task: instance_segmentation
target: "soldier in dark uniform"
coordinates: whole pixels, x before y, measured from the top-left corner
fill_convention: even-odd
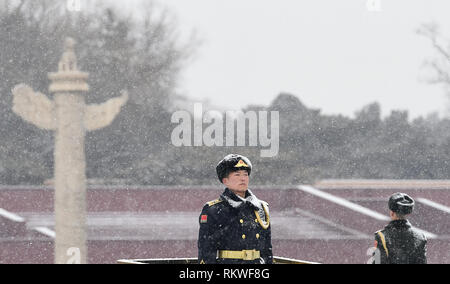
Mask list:
[[[406,216],[412,213],[414,206],[414,200],[406,194],[402,193],[395,193],[390,198],[388,204],[392,221],[382,230],[375,232],[375,246],[379,251],[379,260],[376,259],[377,253],[374,254],[375,258],[373,263],[390,264],[427,264],[426,249],[427,240],[424,234],[412,227]]]
[[[216,263],[223,264],[272,264],[272,257],[271,230],[268,203],[258,199],[248,188],[249,178],[252,169],[252,165],[248,158],[240,155],[229,154],[216,167],[218,178],[226,187],[223,193],[218,199],[206,203],[200,215],[199,220],[200,225],[198,243],[198,259],[200,264],[212,264]]]

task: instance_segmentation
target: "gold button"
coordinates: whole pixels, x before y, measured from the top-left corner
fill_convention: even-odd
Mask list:
[[[256,237],[258,240],[260,236],[257,232]]]
[[[242,239],[245,239],[246,237],[246,235],[244,233],[242,236]]]
[[[257,218],[256,220],[255,218],[255,222],[258,222]]]
[[[240,219],[240,223],[242,224],[244,222],[243,219]]]

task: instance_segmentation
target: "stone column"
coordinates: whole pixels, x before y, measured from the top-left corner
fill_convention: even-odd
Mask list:
[[[86,206],[86,184],[85,135],[86,131],[95,130],[109,125],[129,98],[125,91],[121,97],[114,98],[102,104],[96,105],[86,105],[84,95],[90,89],[86,81],[89,75],[78,70],[76,56],[74,50],[75,41],[69,38],[65,41],[65,50],[59,63],[57,73],[49,73],[49,78],[52,82],[49,87],[49,91],[54,94],[54,101],[50,100],[44,95],[40,93],[34,93],[32,89],[25,85],[18,85],[13,90],[13,111],[27,121],[43,129],[50,129],[55,131],[54,169],[55,203],[55,263],[59,264],[72,263],[87,263]]]

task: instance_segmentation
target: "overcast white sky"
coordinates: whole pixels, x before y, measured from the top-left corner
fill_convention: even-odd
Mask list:
[[[368,0],[165,0],[158,0],[160,4],[169,8],[178,22],[183,35],[196,31],[203,44],[198,48],[195,60],[184,70],[181,91],[193,99],[208,99],[214,105],[227,109],[238,109],[249,104],[267,105],[281,92],[291,93],[299,97],[301,101],[309,107],[321,109],[323,113],[332,114],[340,113],[351,116],[365,105],[377,101],[381,104],[384,116],[394,109],[409,110],[412,117],[436,111],[443,113],[447,102],[442,87],[427,84],[424,80],[432,72],[422,66],[425,59],[433,58],[435,54],[429,41],[415,33],[421,24],[433,21],[439,24],[442,33],[450,42],[450,0],[371,0],[373,9],[380,8],[380,11],[371,11],[367,6]],[[117,4],[126,9],[132,8],[140,0],[133,0]]]

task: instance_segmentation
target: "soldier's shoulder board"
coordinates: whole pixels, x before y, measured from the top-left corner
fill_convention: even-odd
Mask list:
[[[210,207],[223,201],[224,200],[219,199],[215,199],[217,200],[210,201],[206,203],[209,207]]]

